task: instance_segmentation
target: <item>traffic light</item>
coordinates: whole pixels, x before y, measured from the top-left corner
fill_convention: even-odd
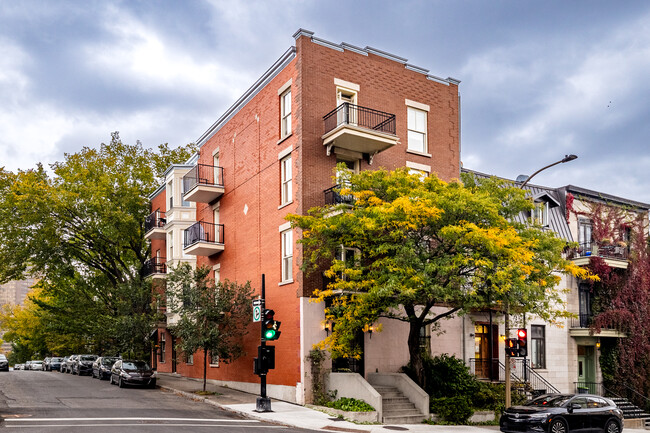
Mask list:
[[[254,374],[259,375],[264,375],[268,373],[268,370],[275,368],[275,346],[258,346],[258,357],[254,359]]]
[[[505,349],[506,355],[510,357],[514,357],[518,356],[517,339],[509,338],[508,337],[505,341],[505,345],[506,345]]]
[[[278,340],[281,334],[279,330],[281,323],[282,322],[274,320],[274,310],[268,309],[263,310],[262,324],[262,328],[263,338],[268,341],[273,340]]]
[[[526,357],[527,355],[527,330],[524,328],[519,328],[517,331],[517,343],[518,355],[516,356],[522,357]]]

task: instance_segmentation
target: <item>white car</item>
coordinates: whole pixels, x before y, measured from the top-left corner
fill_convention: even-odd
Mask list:
[[[38,371],[42,371],[43,363],[43,361],[39,360],[32,360],[30,364],[30,369],[33,370]]]

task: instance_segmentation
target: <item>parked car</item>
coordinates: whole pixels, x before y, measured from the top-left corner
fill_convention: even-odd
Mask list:
[[[32,360],[30,363],[30,370],[35,371],[42,371],[43,369],[43,361],[41,360]]]
[[[95,378],[96,377],[101,380],[108,380],[111,374],[111,369],[117,360],[121,359],[118,357],[98,357],[95,361],[92,366],[92,377]]]
[[[14,369],[15,371],[20,370],[24,368],[24,364],[19,363],[14,365]]]
[[[69,356],[64,356],[61,362],[61,364],[59,370],[60,373],[65,373],[65,369],[67,365],[68,359],[69,361]]]
[[[0,371],[9,371],[9,363],[5,355],[4,354],[0,354]]]
[[[31,361],[26,361],[24,365],[23,371],[24,370],[31,370]]]
[[[72,368],[75,361],[78,355],[74,354],[76,355],[70,355],[62,366],[62,372],[68,373],[72,373]]]
[[[46,357],[43,361],[42,368],[43,371],[47,371],[47,367],[49,363],[51,358],[50,357]]]
[[[46,366],[46,371],[51,371],[60,370],[60,367],[63,360],[63,358],[59,357],[52,357],[49,362]]]
[[[73,369],[72,373],[78,375],[91,374],[93,362],[97,359],[97,355],[92,355],[87,354],[83,355],[79,355],[75,361],[73,365]]]
[[[127,385],[133,385],[146,386],[154,388],[156,385],[156,377],[155,373],[145,361],[135,360],[117,360],[111,370],[110,383],[119,385],[120,389]]]
[[[567,433],[581,431],[619,433],[623,430],[623,417],[622,412],[611,399],[599,396],[586,394],[545,394],[521,406],[514,406],[505,410],[499,421],[501,432],[528,432]]]

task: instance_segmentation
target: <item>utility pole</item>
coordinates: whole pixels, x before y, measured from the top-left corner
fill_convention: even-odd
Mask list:
[[[511,407],[511,372],[510,357],[508,352],[506,349],[505,358],[505,408]],[[505,338],[508,339],[509,337],[509,300],[506,299],[505,304],[506,308],[505,317]]]

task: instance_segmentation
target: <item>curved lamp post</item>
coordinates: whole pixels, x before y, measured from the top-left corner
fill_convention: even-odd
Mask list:
[[[542,171],[561,163],[564,163],[569,162],[578,158],[577,155],[571,154],[569,155],[564,155],[566,156],[562,159],[558,161],[548,165],[538,170],[531,175],[526,178],[524,182],[520,185],[520,188],[522,188],[536,175]]]
[[[511,404],[511,396],[510,373],[510,356],[506,353],[505,357],[506,363],[505,388],[505,405],[507,409]],[[527,177],[519,187],[521,189],[536,175],[542,171],[561,163],[569,162],[578,158],[577,155],[571,154],[566,156],[562,159],[539,169],[531,175]],[[509,338],[509,304],[506,299],[505,326],[505,332],[506,338]],[[524,378],[525,376],[525,366],[524,364]]]

